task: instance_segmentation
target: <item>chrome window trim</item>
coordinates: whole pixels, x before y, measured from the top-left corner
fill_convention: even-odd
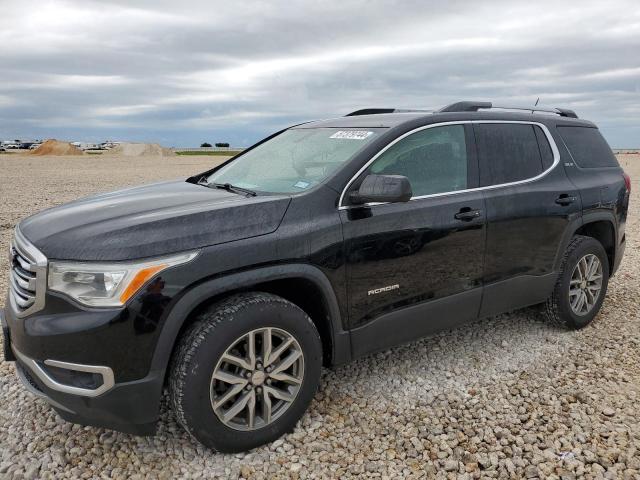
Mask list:
[[[113,371],[110,367],[87,365],[65,362],[54,360],[45,360],[44,364],[60,368],[97,374],[101,375],[103,382],[101,386],[95,389],[89,389],[62,384],[54,379],[34,360],[28,357],[19,351],[12,345],[12,349],[17,358],[33,372],[45,385],[53,390],[69,394],[90,397],[96,397],[111,389],[115,384]]]
[[[453,125],[476,124],[516,124],[535,125],[541,128],[545,135],[551,147],[553,154],[553,162],[551,166],[536,176],[526,179],[500,184],[446,192],[417,196],[413,196],[409,201],[480,191],[513,186],[528,183],[539,180],[551,172],[560,163],[560,156],[558,148],[550,132],[546,126],[540,122],[530,121],[492,120],[464,120],[460,121],[442,122],[427,125],[414,129],[398,137],[388,144],[369,160],[348,182],[342,192],[339,199],[338,206],[338,210],[348,209],[356,207],[383,205],[389,202],[376,202],[366,203],[362,205],[342,205],[347,191],[354,181],[382,154],[396,143],[413,134],[426,129]]]
[[[11,306],[17,318],[23,318],[44,308],[46,288],[47,288],[47,266],[48,262],[46,256],[39,251],[32,243],[27,240],[21,232],[17,225],[14,230],[14,236],[10,243],[9,257],[10,263],[10,269],[12,269],[12,250],[14,249],[23,257],[32,262],[26,269],[35,274],[35,296],[34,303],[26,309],[22,310],[17,305],[13,294],[10,289],[9,297]]]

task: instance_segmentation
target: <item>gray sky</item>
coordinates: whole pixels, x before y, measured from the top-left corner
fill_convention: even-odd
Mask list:
[[[613,147],[640,147],[640,4],[639,0],[599,1],[388,1],[323,0],[307,1],[228,1],[194,0],[90,1],[0,0],[0,138],[52,137],[92,141],[111,139],[157,141],[168,146],[196,145],[203,141],[227,141],[240,146],[248,145],[276,129],[304,120],[336,116],[366,106],[435,108],[459,100],[488,100],[501,103],[533,104],[538,96],[542,104],[572,108],[582,117],[596,121]]]

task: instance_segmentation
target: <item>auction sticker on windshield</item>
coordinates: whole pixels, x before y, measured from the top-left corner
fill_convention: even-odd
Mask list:
[[[351,130],[347,131],[338,131],[329,137],[333,139],[343,139],[360,140],[364,140],[375,133],[371,131]]]

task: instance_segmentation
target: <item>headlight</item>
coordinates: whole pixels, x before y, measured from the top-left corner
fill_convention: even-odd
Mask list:
[[[63,293],[85,305],[102,307],[113,306],[122,306],[151,278],[158,273],[167,268],[188,262],[196,256],[197,251],[145,261],[121,263],[109,263],[51,262],[49,266],[48,285],[50,290]]]

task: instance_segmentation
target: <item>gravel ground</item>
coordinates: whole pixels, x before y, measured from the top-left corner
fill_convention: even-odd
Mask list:
[[[359,476],[386,478],[640,478],[640,421],[637,413],[640,396],[640,247],[639,232],[640,156],[630,155],[620,160],[633,180],[633,199],[627,227],[627,254],[619,272],[611,282],[603,310],[594,324],[579,332],[562,331],[546,324],[536,310],[529,309],[478,321],[467,326],[352,362],[348,365],[324,372],[320,389],[309,410],[294,432],[270,445],[245,454],[221,455],[204,449],[181,430],[165,403],[156,437],[144,438],[65,423],[42,401],[33,399],[19,384],[12,364],[0,362],[0,477],[13,478],[168,478],[349,478]],[[0,155],[0,250],[5,251],[14,223],[27,214],[92,192],[200,171],[219,159],[193,157],[151,158],[35,158]],[[0,255],[0,290],[6,290],[7,255]]]

